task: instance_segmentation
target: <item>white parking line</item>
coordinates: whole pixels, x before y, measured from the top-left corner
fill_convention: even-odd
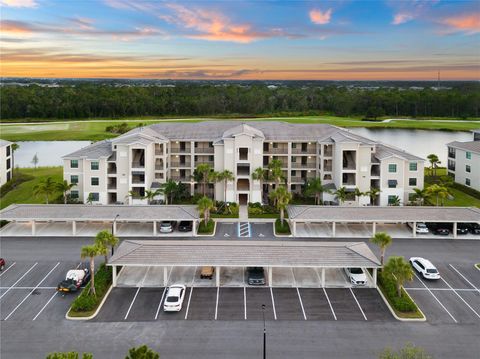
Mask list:
[[[216,305],[215,310],[215,320],[217,320],[218,309],[219,297],[219,287],[217,287]]]
[[[480,289],[478,288],[467,279],[461,272],[456,269],[453,265],[449,264],[449,266],[453,269],[471,286],[477,291],[480,293]]]
[[[4,270],[0,275],[0,277],[4,275],[8,270],[14,266],[15,266],[16,262],[14,262]]]
[[[35,288],[38,289],[55,289],[58,287],[45,287],[41,286],[37,287],[33,286],[30,286],[26,287],[13,287],[12,290],[20,289],[21,290],[30,290]],[[0,287],[0,290],[4,290],[9,288],[11,287]]]
[[[357,304],[363,316],[366,321],[368,320],[364,312],[353,291],[352,288],[349,288],[351,293]]]
[[[425,284],[419,277],[415,272],[414,274],[415,276],[422,284],[435,299],[440,305],[448,314],[454,321],[455,323],[459,323],[458,322],[455,318],[448,310],[440,301],[430,289]]]
[[[449,283],[443,278],[440,279],[458,296],[471,311],[479,318],[480,318],[480,316],[460,295],[457,291],[453,289]]]
[[[8,320],[11,315],[13,315],[16,310],[28,299],[31,295],[47,278],[55,269],[59,266],[60,262],[58,262],[44,277],[38,284],[35,288],[32,289],[16,307],[6,316],[4,320]]]
[[[329,305],[333,316],[334,316],[334,319],[337,320],[337,318],[333,308],[330,301],[327,293],[325,288],[323,288],[323,290]]]
[[[37,318],[44,310],[48,305],[54,298],[59,292],[55,292],[47,302],[35,316],[32,320],[35,321]]]
[[[296,287],[297,292],[301,307],[304,318],[304,320],[308,320],[307,319],[304,308],[303,303],[299,290],[298,286],[297,289]]]
[[[270,287],[270,288],[272,303],[274,318],[276,321],[277,319],[275,304],[273,293],[272,287]]]
[[[186,310],[185,317],[184,319],[186,320],[188,316],[188,314],[191,298],[193,291],[194,288],[192,287],[189,288],[191,289],[189,295],[188,302]]]
[[[37,262],[29,269],[11,286],[0,296],[0,299],[4,297],[7,293],[27,275],[37,264],[38,266],[38,262]]]
[[[246,287],[244,286],[243,290],[244,288],[244,320],[247,320],[247,312],[246,297]]]
[[[165,287],[163,292],[158,306],[157,309],[155,316],[155,320],[157,320],[160,310],[162,304],[167,288]]]
[[[464,288],[430,288],[431,291],[448,291],[469,292],[477,292],[477,290],[476,289]],[[423,288],[415,287],[403,287],[407,290],[422,291],[428,291],[428,289],[421,287]]]
[[[129,307],[125,316],[124,319],[125,320],[127,319],[132,307],[141,288],[142,287],[138,287],[138,288]]]

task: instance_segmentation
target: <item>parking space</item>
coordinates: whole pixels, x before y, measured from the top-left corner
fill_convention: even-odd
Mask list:
[[[427,280],[422,278],[420,274],[416,273],[413,281],[405,286],[408,293],[417,303],[426,316],[428,321],[432,323],[480,323],[480,288],[475,284],[480,282],[480,272],[475,269],[473,265],[457,264],[444,264],[436,264],[442,278],[438,280]]]
[[[64,296],[60,295],[56,290],[58,283],[63,280],[68,270],[78,267],[80,263],[70,262],[26,262],[12,261],[0,274],[0,296],[1,320],[18,321],[45,320],[62,320],[76,294],[72,293]]]
[[[265,238],[272,238],[274,237],[273,232],[273,224],[268,222],[267,223],[263,223],[253,222],[255,223],[250,223],[251,225],[251,237],[260,239]]]
[[[223,239],[231,237],[237,237],[238,235],[238,230],[237,223],[221,222],[217,222],[216,225],[216,230],[215,237],[220,238],[218,239]]]

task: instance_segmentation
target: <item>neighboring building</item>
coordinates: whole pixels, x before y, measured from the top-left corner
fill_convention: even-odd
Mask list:
[[[474,130],[474,141],[464,142],[455,141],[447,144],[448,150],[448,165],[447,163],[448,174],[453,177],[454,181],[458,183],[477,190],[480,191],[480,130]]]
[[[64,178],[71,183],[77,183],[71,194],[84,202],[91,192],[95,203],[107,204],[125,202],[132,204],[147,202],[137,198],[144,195],[146,190],[158,188],[168,179],[187,183],[191,194],[200,193],[203,188],[191,178],[196,167],[199,163],[208,163],[215,171],[230,170],[236,179],[227,183],[226,200],[242,203],[263,201],[275,185],[272,181],[265,181],[262,189],[258,180],[252,180],[252,172],[259,167],[266,169],[273,158],[281,160],[286,184],[292,192],[300,193],[309,179],[319,177],[332,191],[345,185],[350,195],[345,205],[370,205],[370,199],[367,195],[356,199],[352,192],[357,187],[364,193],[373,187],[382,190],[375,204],[386,205],[398,195],[402,203],[407,203],[414,187],[423,188],[424,160],[399,149],[364,138],[339,127],[323,124],[292,124],[281,122],[268,122],[208,121],[198,123],[179,122],[175,123],[161,123],[135,129],[114,139],[98,142],[64,157]],[[224,201],[224,185],[220,182],[208,186],[208,195]],[[335,195],[324,194],[324,200],[335,201]],[[137,199],[128,196],[131,190]]]
[[[11,179],[13,175],[13,156],[12,143],[4,140],[0,140],[0,186],[1,186]]]

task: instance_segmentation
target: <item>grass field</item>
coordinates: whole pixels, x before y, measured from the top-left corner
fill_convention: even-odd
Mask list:
[[[149,117],[140,118],[136,117],[121,119],[105,119],[70,121],[49,122],[37,124],[33,123],[11,124],[4,122],[0,125],[1,138],[10,141],[84,140],[96,141],[116,137],[116,134],[105,132],[106,126],[127,122],[132,128],[141,123],[151,124],[161,122],[198,122],[208,120],[221,121],[225,119],[211,118],[164,119]],[[468,131],[480,127],[480,123],[476,119],[468,122],[463,122],[459,120],[442,119],[424,120],[393,120],[389,122],[377,122],[363,121],[359,118],[349,118],[330,116],[307,116],[303,117],[272,117],[251,119],[242,118],[234,119],[240,121],[281,121],[293,123],[325,123],[345,127],[406,128],[415,129]]]
[[[32,194],[34,186],[44,179],[50,176],[56,182],[63,181],[63,169],[60,165],[59,167],[38,167],[37,169],[31,168],[23,168],[15,170],[35,177],[33,179],[22,183],[15,188],[4,195],[0,200],[0,208],[2,209],[14,203],[18,204],[33,203],[45,203],[45,197],[36,197]],[[57,193],[54,197],[56,198],[61,194]],[[53,198],[50,198],[51,201]]]

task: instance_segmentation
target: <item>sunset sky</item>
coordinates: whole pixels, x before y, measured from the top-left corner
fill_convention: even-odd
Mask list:
[[[480,80],[480,1],[288,1],[198,1],[192,2],[120,0],[0,0],[1,38],[1,75],[5,77],[151,78],[170,79],[243,79],[356,80],[436,80],[438,70],[444,80]]]

